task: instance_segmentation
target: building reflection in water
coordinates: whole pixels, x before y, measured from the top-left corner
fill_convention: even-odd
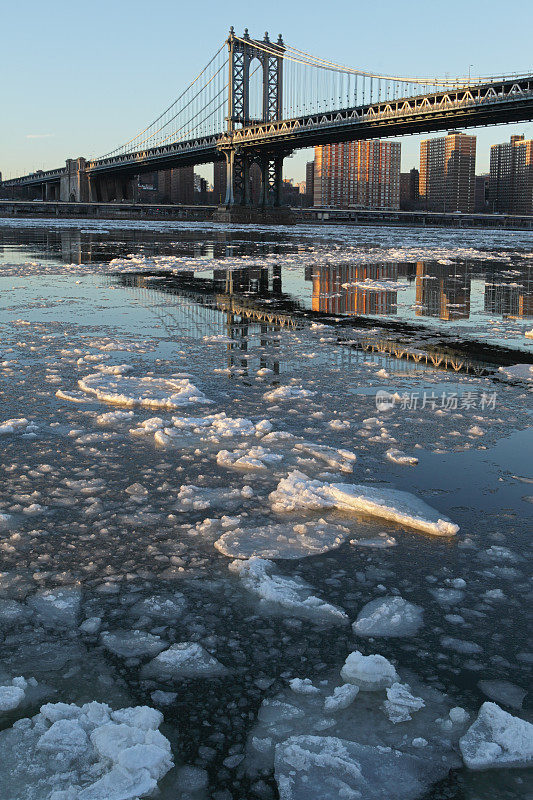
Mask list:
[[[416,315],[435,317],[445,321],[468,319],[470,315],[471,271],[468,263],[448,265],[423,262],[418,262],[416,266]]]
[[[306,279],[312,281],[312,311],[332,314],[355,315],[391,315],[397,313],[397,288],[386,288],[385,282],[397,282],[399,265],[395,262],[365,265],[321,266],[313,268],[306,275]],[[366,281],[369,285],[363,286]]]
[[[533,317],[533,268],[518,270],[511,270],[505,273],[500,273],[491,280],[486,280],[484,299],[484,310],[488,313],[503,316],[501,317],[526,318]]]

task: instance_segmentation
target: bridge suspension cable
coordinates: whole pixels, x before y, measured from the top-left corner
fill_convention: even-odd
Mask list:
[[[216,133],[222,130],[226,111],[228,86],[227,79],[228,57],[225,42],[207,64],[187,87],[156,119],[137,134],[121,145],[100,157],[104,159],[136,151],[146,146],[154,147],[173,138],[177,141],[188,137],[179,133],[187,129],[187,135],[199,137]],[[210,113],[201,118],[201,111],[210,108]],[[209,107],[218,101],[214,108]],[[194,119],[196,124],[190,127]]]
[[[227,130],[229,88],[229,58],[228,45],[232,40],[242,46],[251,46],[255,52],[260,51],[277,60],[282,66],[282,83],[281,118],[288,120],[303,116],[370,106],[433,93],[475,88],[482,80],[451,78],[394,76],[346,66],[285,44],[280,40],[275,44],[271,43],[266,35],[264,41],[236,36],[232,32],[228,40],[224,42],[208,63],[170,105],[152,122],[128,141],[98,159],[103,160],[165,145],[222,134]],[[254,78],[263,65],[252,62],[247,80],[246,97],[247,121],[234,119],[235,125],[252,124],[263,119],[265,90],[262,74]]]

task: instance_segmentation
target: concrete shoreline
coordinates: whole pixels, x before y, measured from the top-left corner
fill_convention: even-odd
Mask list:
[[[380,226],[387,227],[428,227],[435,228],[533,230],[533,215],[518,216],[499,214],[466,214],[419,211],[400,211],[320,208],[292,209],[287,207],[266,209],[237,206],[233,207],[198,205],[164,205],[129,203],[94,203],[1,199],[0,204],[0,217],[11,218],[48,218],[122,220],[206,221],[235,224],[263,224],[288,225],[305,223],[331,225],[340,224]]]

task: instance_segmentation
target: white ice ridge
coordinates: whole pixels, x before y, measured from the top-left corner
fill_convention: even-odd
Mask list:
[[[17,432],[26,433],[34,432],[37,428],[37,425],[25,418],[16,418],[14,419],[10,419],[0,423],[0,435],[9,435]]]
[[[88,394],[93,395],[101,402],[128,407],[139,407],[174,409],[194,403],[210,403],[203,393],[186,377],[136,377],[124,375],[131,368],[124,365],[116,367],[102,367],[99,372],[93,373],[86,376],[78,381],[80,388]]]
[[[223,534],[215,543],[215,547],[226,556],[236,559],[246,559],[256,556],[263,558],[297,559],[307,556],[325,553],[341,545],[349,533],[348,529],[327,523],[323,518],[316,521],[311,521],[290,526],[286,524],[267,524],[260,527],[248,528],[237,528]]]
[[[499,372],[503,374],[508,379],[529,382],[533,382],[533,364],[517,364],[511,366],[503,367],[499,367]]]
[[[355,634],[360,636],[379,637],[398,637],[414,635],[423,624],[423,609],[419,606],[411,603],[398,596],[388,596],[371,601],[363,607],[352,627]]]
[[[277,463],[283,459],[282,455],[273,453],[268,449],[258,445],[250,448],[238,448],[232,451],[224,450],[220,450],[217,455],[217,463],[221,466],[247,471],[250,470],[266,470],[268,466]]]
[[[173,766],[170,742],[157,730],[163,719],[161,712],[145,706],[126,708],[114,711],[106,704],[93,702],[80,706],[62,703],[44,704],[37,715],[30,719],[22,719],[0,733],[0,797],[33,800],[48,798],[67,800],[134,800],[153,795],[159,781]]]
[[[269,495],[274,512],[291,512],[297,510],[318,510],[337,509],[347,512],[353,512],[375,516],[435,535],[452,535],[457,533],[459,526],[410,493],[392,489],[362,485],[338,483],[326,483],[310,479],[304,474],[295,470],[279,482],[277,489]]]
[[[525,720],[515,717],[501,709],[498,705],[492,702],[486,702],[481,706],[477,719],[461,738],[459,743],[463,759],[467,767],[474,770],[503,767],[524,767],[530,765],[533,761],[533,725]]]
[[[356,455],[350,451],[343,449],[338,449],[327,446],[319,445],[309,442],[295,443],[295,449],[300,451],[326,463],[329,467],[348,473],[353,472],[353,467],[356,460]]]
[[[245,561],[236,560],[230,563],[229,569],[238,574],[245,588],[258,596],[262,607],[266,610],[273,608],[283,609],[296,616],[310,619],[320,624],[348,624],[348,617],[343,610],[315,596],[311,587],[301,579],[289,577],[275,573],[275,564],[271,561],[264,559],[253,557]]]
[[[217,414],[200,417],[189,417],[173,416],[170,421],[155,417],[145,420],[136,428],[130,429],[130,433],[135,436],[153,435],[157,443],[164,446],[169,446],[176,443],[182,443],[184,438],[193,435],[207,441],[216,442],[223,438],[256,436],[260,437],[272,431],[272,424],[267,420],[262,420],[256,423],[246,418],[232,418],[222,412]]]
[[[262,395],[264,399],[270,402],[282,400],[307,399],[316,395],[316,392],[304,389],[300,387],[290,386],[285,385],[269,391]]]
[[[395,463],[406,465],[414,465],[418,464],[418,457],[408,455],[399,449],[392,448],[386,451],[386,455],[387,459]]]

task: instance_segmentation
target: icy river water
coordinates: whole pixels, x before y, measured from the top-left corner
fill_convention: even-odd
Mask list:
[[[150,796],[170,800],[495,800],[533,797],[533,738],[531,608],[533,477],[533,235],[524,233],[377,229],[341,227],[237,228],[197,223],[0,221],[0,800],[125,800]]]

